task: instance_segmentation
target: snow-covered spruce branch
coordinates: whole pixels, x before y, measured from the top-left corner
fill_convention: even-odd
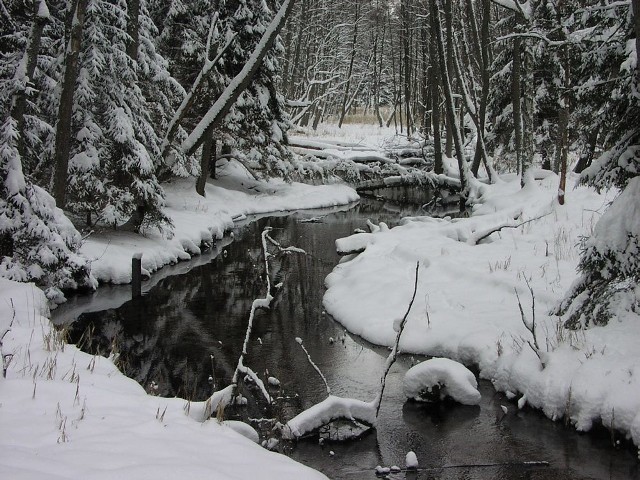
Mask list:
[[[380,391],[374,400],[370,402],[330,395],[323,401],[302,412],[287,422],[281,429],[282,437],[291,440],[298,439],[315,431],[333,421],[344,419],[375,427],[388,373],[397,357],[399,349],[399,342],[417,293],[419,262],[417,262],[416,267],[414,291],[406,313],[397,325],[397,334],[394,346],[387,359],[381,380],[381,387]]]

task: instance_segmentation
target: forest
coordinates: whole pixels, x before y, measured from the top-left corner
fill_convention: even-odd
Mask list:
[[[513,478],[514,472],[552,478],[637,478],[640,438],[640,286],[640,0],[0,0],[0,359],[0,416],[4,411],[0,471],[18,479],[52,474],[61,478],[174,478],[176,471],[189,478],[354,478],[352,470],[377,478],[417,469],[414,478],[447,470],[471,478]]]
[[[589,322],[606,323],[608,316],[595,300],[635,288],[638,278],[638,230],[635,224],[640,166],[639,33],[638,1],[510,0],[351,0],[221,1],[141,0],[3,0],[0,9],[2,32],[1,60],[0,205],[0,274],[13,280],[33,281],[54,291],[95,287],[88,261],[77,253],[84,235],[97,228],[172,234],[172,222],[163,211],[163,183],[178,177],[194,177],[194,189],[203,196],[207,177],[215,177],[216,160],[233,157],[255,176],[303,179],[309,173],[287,145],[289,130],[370,115],[379,126],[393,125],[398,133],[432,147],[424,152],[435,174],[443,172],[443,158],[456,158],[462,208],[474,203],[473,184],[479,178],[492,183],[501,172],[523,173],[533,166],[560,174],[559,203],[565,202],[567,166],[572,164],[584,182],[598,189],[617,188],[628,203],[614,211],[632,216],[611,220],[616,245],[583,242],[582,282],[574,287],[561,311],[589,308]]]

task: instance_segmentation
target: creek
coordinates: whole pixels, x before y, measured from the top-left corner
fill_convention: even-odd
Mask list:
[[[271,416],[285,420],[327,397],[324,386],[295,339],[300,337],[316,364],[321,368],[334,395],[370,400],[376,395],[388,350],[367,343],[349,333],[321,309],[325,277],[339,261],[333,242],[366,225],[366,220],[396,225],[402,216],[424,214],[419,205],[429,199],[410,198],[410,203],[363,198],[359,204],[349,208],[298,212],[247,220],[212,250],[191,261],[162,269],[143,285],[143,297],[130,299],[130,286],[104,286],[91,296],[77,296],[53,313],[55,324],[69,324],[70,343],[79,343],[86,352],[107,354],[116,349],[119,367],[137,381],[151,394],[201,400],[230,382],[243,341],[252,300],[265,295],[264,268],[260,236],[266,225],[274,228],[270,235],[284,246],[295,245],[309,253],[279,257],[271,266],[275,283],[284,283],[270,310],[257,314],[245,363],[262,377],[273,376],[281,381],[280,389],[272,391],[281,400],[266,412],[251,391],[243,391],[250,402],[241,416],[255,418]],[[405,454],[412,449],[417,455],[421,468],[418,472],[389,474],[388,478],[433,479],[640,479],[637,460],[631,448],[612,448],[609,434],[580,434],[561,423],[552,422],[534,410],[520,411],[486,381],[480,381],[482,404],[472,407],[449,404],[429,406],[405,402],[402,392],[402,375],[418,358],[403,355],[390,371],[377,429],[348,442],[319,441],[317,437],[282,446],[284,453],[336,479],[374,479],[376,465],[404,467]],[[415,196],[415,192],[393,196],[397,200]],[[508,406],[510,413],[504,416],[501,405]],[[525,463],[544,460],[548,465]]]

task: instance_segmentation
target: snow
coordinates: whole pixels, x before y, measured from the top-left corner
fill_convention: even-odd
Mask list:
[[[214,419],[192,418],[200,406],[178,398],[163,398],[147,395],[140,385],[120,373],[109,359],[85,354],[72,345],[64,345],[49,323],[46,299],[40,290],[33,286],[0,279],[0,336],[6,331],[2,341],[2,355],[13,354],[6,378],[0,378],[0,420],[2,424],[0,439],[0,477],[15,480],[40,478],[65,479],[100,479],[111,478],[134,479],[208,478],[225,479],[257,478],[266,479],[322,479],[323,475],[282,455],[270,452],[255,443],[256,435],[245,427],[233,422],[220,424]]]
[[[209,180],[205,188],[206,198],[195,193],[194,180],[182,179],[163,185],[166,193],[166,204],[162,211],[173,220],[174,227],[174,238],[167,238],[158,232],[146,232],[145,237],[124,231],[95,233],[87,238],[80,251],[92,261],[92,273],[98,281],[120,284],[131,282],[131,258],[134,253],[141,252],[143,272],[150,274],[165,266],[201,254],[203,243],[209,245],[222,238],[225,232],[234,226],[234,219],[242,220],[245,216],[275,212],[337,206],[355,202],[359,198],[353,189],[344,185],[312,186],[294,182],[288,183],[282,180],[258,181],[248,176],[244,170],[235,163],[228,163],[218,169],[219,180]]]
[[[331,395],[321,402],[300,413],[285,424],[282,429],[282,437],[288,439],[295,439],[300,438],[337,419],[350,419],[373,426],[375,426],[377,421],[376,414],[376,402],[365,402],[360,400],[349,398],[344,398]]]
[[[560,319],[547,313],[559,303],[576,278],[580,238],[596,230],[595,242],[626,244],[619,237],[608,239],[608,222],[624,222],[626,231],[636,232],[639,224],[635,208],[636,186],[632,181],[626,194],[612,208],[627,208],[626,215],[603,215],[616,192],[603,195],[577,184],[577,176],[568,176],[566,204],[560,207],[556,199],[559,181],[556,175],[528,175],[524,189],[515,175],[505,175],[494,185],[483,185],[482,202],[474,207],[470,218],[440,219],[423,217],[405,218],[398,227],[371,233],[359,233],[336,242],[338,252],[362,252],[345,257],[327,277],[323,305],[326,311],[352,332],[377,345],[392,346],[395,339],[394,323],[406,310],[412,295],[415,263],[420,260],[418,292],[400,343],[400,351],[447,358],[478,367],[481,377],[492,380],[496,389],[514,394],[514,401],[542,410],[550,419],[566,418],[579,430],[589,430],[596,421],[617,428],[640,446],[640,379],[637,374],[640,362],[637,340],[640,336],[640,318],[631,308],[621,309],[609,325],[577,332],[564,329]],[[536,347],[531,329],[534,315],[537,343]],[[519,307],[516,291],[522,304],[524,322]],[[595,227],[601,217],[606,222]]]
[[[423,397],[422,393],[426,391],[431,392],[434,387],[440,387],[440,398],[450,397],[454,400],[465,405],[476,405],[480,403],[481,395],[477,388],[477,381],[474,374],[463,365],[450,359],[442,358],[433,358],[414,366],[406,372],[403,383],[404,394],[408,398],[420,401],[429,401],[428,398]]]
[[[406,455],[405,461],[405,465],[407,469],[416,469],[420,466],[419,465],[415,452],[411,451],[409,451]]]

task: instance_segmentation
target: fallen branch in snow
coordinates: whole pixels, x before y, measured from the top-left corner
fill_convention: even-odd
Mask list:
[[[15,308],[12,297],[10,300],[11,306],[13,313],[11,321],[8,326],[5,330],[0,337],[0,354],[2,358],[3,378],[6,378],[6,374],[10,363],[13,357],[13,354],[5,354],[2,348],[3,346],[4,337],[10,332],[14,321],[16,317],[16,312]]]
[[[309,434],[334,421],[344,419],[372,427],[376,426],[380,405],[385,386],[386,376],[397,357],[399,341],[417,293],[419,262],[417,262],[416,267],[414,291],[407,311],[402,319],[398,324],[398,333],[395,344],[387,360],[381,381],[381,390],[372,402],[365,402],[357,399],[337,397],[331,395],[321,402],[305,410],[289,421],[285,425],[280,427],[282,438],[290,440],[295,440]],[[328,393],[329,388],[323,376]],[[302,345],[301,341],[297,342]]]
[[[298,439],[312,432],[333,421],[341,419],[347,419],[355,422],[357,421],[370,426],[375,426],[377,417],[375,402],[366,402],[354,399],[338,397],[330,395],[327,399],[317,404],[302,412],[292,419],[287,422],[281,429],[283,438],[290,440]]]
[[[481,233],[475,232],[471,235],[467,241],[468,244],[472,245],[476,245],[486,238],[487,238],[492,234],[500,231],[505,228],[518,228],[527,224],[541,219],[551,214],[551,212],[542,215],[534,218],[529,219],[525,221],[517,223],[509,222],[505,222],[502,224],[483,231]]]
[[[385,364],[385,368],[381,380],[381,388],[378,395],[374,401],[376,413],[376,418],[378,415],[386,383],[386,378],[393,364],[397,358],[399,347],[399,342],[407,321],[407,319],[415,299],[417,293],[420,262],[416,262],[415,276],[414,289],[412,297],[405,314],[397,326],[397,333],[395,342],[391,352],[389,355]],[[394,323],[394,329],[396,326]]]

